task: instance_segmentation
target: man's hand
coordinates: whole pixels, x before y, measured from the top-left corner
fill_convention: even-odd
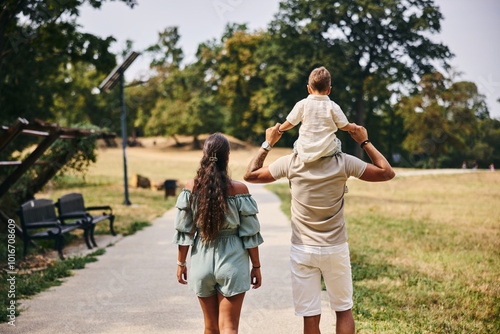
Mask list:
[[[274,146],[279,139],[280,139],[282,135],[283,134],[278,131],[281,124],[279,123],[277,123],[274,127],[268,128],[266,131],[266,141],[272,146]]]
[[[244,180],[251,183],[267,183],[275,181],[275,180],[270,173],[268,167],[263,167],[263,163],[269,152],[262,148],[260,148],[253,160],[249,164],[246,172],[244,176]],[[266,141],[272,146],[281,138],[282,134],[278,131],[281,124],[277,123],[274,127],[268,128],[266,131]]]
[[[388,162],[382,154],[375,148],[371,142],[367,142],[367,144],[363,145],[363,148],[368,155],[372,161],[372,164],[368,164],[363,174],[360,178],[361,180],[374,182],[377,181],[386,181],[394,178],[395,174],[392,168]],[[349,133],[354,140],[359,144],[360,144],[368,140],[368,136],[366,128],[358,125],[355,131],[349,131]]]

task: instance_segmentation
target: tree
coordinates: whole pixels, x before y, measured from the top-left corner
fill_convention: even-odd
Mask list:
[[[158,42],[146,49],[146,52],[150,54],[153,58],[150,64],[151,68],[158,69],[180,68],[180,65],[183,59],[183,51],[178,45],[180,38],[178,31],[178,27],[174,26],[172,27],[168,27],[159,33]]]
[[[431,167],[436,168],[439,157],[446,155],[452,148],[465,153],[469,140],[477,131],[479,117],[483,117],[488,114],[483,94],[479,94],[476,85],[470,82],[462,82],[452,83],[440,73],[435,73],[423,76],[418,86],[418,91],[411,96],[402,98],[397,110],[404,119],[404,129],[408,132],[402,146],[409,151],[415,157],[431,157]]]
[[[0,108],[4,122],[9,123],[18,117],[32,118],[36,117],[48,120],[55,120],[52,113],[55,101],[54,96],[64,88],[64,78],[59,74],[66,69],[67,64],[92,64],[99,73],[108,73],[115,65],[115,56],[108,51],[110,45],[115,39],[111,37],[102,38],[79,31],[75,19],[79,14],[79,9],[85,2],[95,8],[99,8],[106,0],[54,0],[42,1],[32,0],[22,1],[6,0],[0,6]],[[119,0],[132,7],[136,4],[136,0]]]
[[[164,29],[159,36],[159,42],[146,50],[154,55],[151,66],[156,72],[150,80],[157,82],[158,97],[155,104],[150,110],[148,120],[139,122],[145,125],[146,134],[171,136],[175,139],[176,134],[194,136],[193,144],[194,148],[201,148],[197,137],[201,134],[209,132],[223,131],[225,118],[223,114],[222,106],[216,101],[215,94],[205,78],[205,68],[201,62],[190,64],[181,69],[182,51],[177,45],[179,38],[176,27]],[[148,113],[142,108],[141,120],[145,118]]]
[[[207,85],[213,90],[209,94],[216,94],[221,104],[225,106],[227,113],[227,120],[226,129],[229,134],[241,139],[253,139],[262,134],[264,130],[269,125],[269,116],[262,107],[263,101],[260,91],[264,86],[264,80],[260,73],[261,63],[256,55],[266,39],[264,32],[249,32],[245,25],[228,25],[222,37],[220,42],[204,43],[200,45],[197,54],[198,59],[197,63],[205,75]]]
[[[119,90],[115,89],[111,92],[107,94],[100,94],[96,86],[104,79],[106,75],[97,71],[94,65],[82,62],[77,62],[72,64],[68,64],[55,75],[53,85],[54,90],[52,95],[53,103],[49,110],[51,117],[57,121],[57,123],[63,126],[69,126],[76,123],[93,124],[99,127],[108,129],[115,132],[120,130],[120,122],[112,121],[120,118]]]
[[[390,86],[398,82],[400,88],[404,84],[415,84],[421,75],[435,71],[431,61],[442,61],[446,66],[446,59],[452,56],[447,47],[431,40],[430,35],[440,31],[441,13],[432,0],[349,0],[327,1],[288,0],[281,3],[279,12],[270,26],[270,34],[277,41],[275,45],[280,49],[274,53],[290,59],[281,62],[290,65],[284,69],[292,74],[286,77],[291,80],[296,69],[304,70],[322,64],[330,69],[335,80],[332,91],[337,94],[338,101],[356,123],[370,127],[367,121],[373,112],[386,101],[370,99],[367,88],[371,81],[384,82],[384,89],[390,92],[397,91],[397,87]],[[299,75],[301,84],[306,75]],[[361,156],[362,150],[358,148],[357,155]]]

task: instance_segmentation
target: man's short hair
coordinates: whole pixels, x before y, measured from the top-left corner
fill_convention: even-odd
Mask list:
[[[331,84],[331,76],[328,70],[324,67],[318,67],[320,68],[315,68],[311,73],[309,77],[309,81],[308,82],[310,87],[314,90],[318,92],[324,92],[328,90],[330,88]]]

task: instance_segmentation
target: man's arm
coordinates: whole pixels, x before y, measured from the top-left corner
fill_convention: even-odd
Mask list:
[[[252,160],[248,166],[246,172],[244,176],[244,180],[251,183],[269,183],[275,181],[270,172],[268,166],[263,167],[264,162],[269,152],[261,147],[255,156]],[[272,146],[281,138],[281,134],[278,131],[280,124],[278,122],[274,127],[266,129],[266,141]]]
[[[370,158],[373,164],[368,164],[364,172],[360,178],[361,180],[374,182],[379,181],[387,181],[395,177],[395,173],[394,171],[386,159],[374,146],[371,142],[367,142],[367,143],[363,145],[363,148]],[[360,144],[368,140],[368,136],[367,131],[364,127],[359,126],[355,131],[351,131],[349,132],[351,136],[354,140]]]

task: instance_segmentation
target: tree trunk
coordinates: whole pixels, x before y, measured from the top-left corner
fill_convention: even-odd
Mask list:
[[[181,143],[180,143],[175,135],[172,135],[172,139],[173,138],[175,142],[177,147],[180,147],[181,145]]]
[[[396,133],[392,130],[395,129],[395,114],[393,109],[391,108],[389,112],[390,121],[389,123],[388,140],[388,155],[387,157],[390,164],[392,165],[394,164],[393,153],[393,141],[395,136],[394,133]]]
[[[201,146],[198,138],[196,137],[198,136],[194,136],[192,145],[193,149],[197,150],[201,149]]]
[[[434,169],[435,169],[437,165],[437,161],[438,157],[437,151],[436,149],[436,153],[433,154],[431,168]]]

